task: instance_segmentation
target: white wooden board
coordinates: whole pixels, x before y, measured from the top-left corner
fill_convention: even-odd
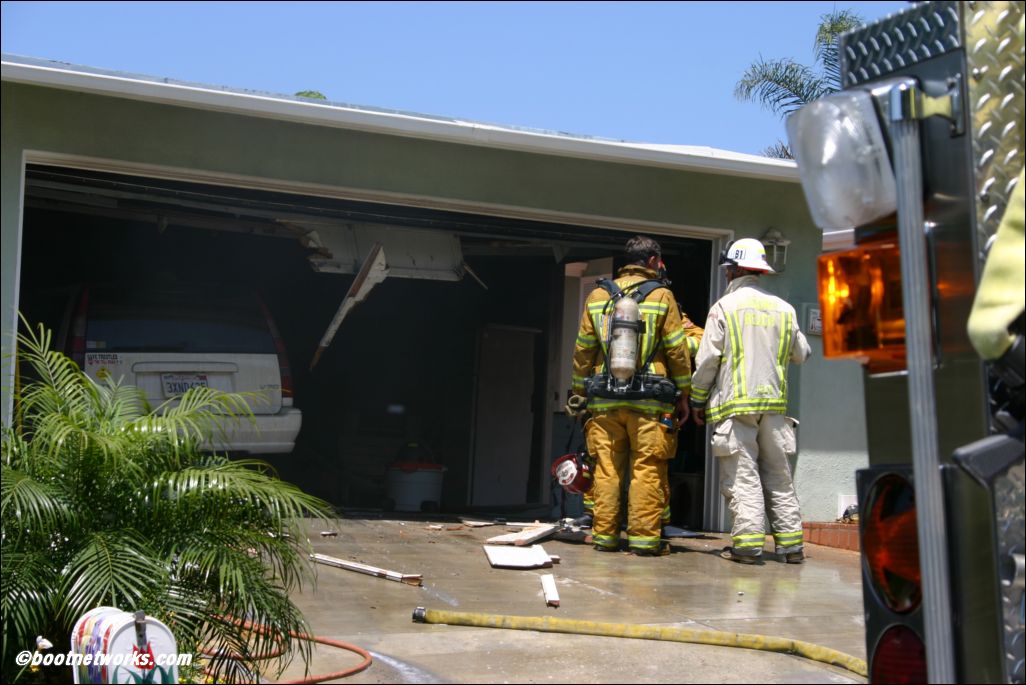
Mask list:
[[[534,542],[555,533],[557,529],[556,525],[542,524],[543,525],[529,527],[517,532],[497,536],[487,539],[485,542],[490,545],[513,545],[520,546],[529,545]]]

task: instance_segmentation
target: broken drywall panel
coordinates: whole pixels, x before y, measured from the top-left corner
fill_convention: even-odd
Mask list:
[[[553,563],[551,558],[540,545],[533,545],[526,547],[520,547],[505,545],[486,545],[483,548],[490,563],[493,567],[526,569],[551,567]]]

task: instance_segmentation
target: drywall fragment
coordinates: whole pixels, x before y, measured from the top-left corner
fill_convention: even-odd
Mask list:
[[[552,559],[539,544],[526,547],[520,547],[504,545],[482,545],[490,564],[494,567],[527,569],[552,567]]]
[[[321,554],[315,553],[310,555],[311,560],[319,563],[378,577],[410,585],[419,586],[423,584],[422,574],[404,574],[356,562],[349,561]]]
[[[501,544],[521,546],[527,545],[549,536],[555,533],[557,529],[556,525],[546,524],[538,524],[538,525],[526,528],[520,531],[497,536],[487,539],[485,544],[503,545]]]
[[[553,574],[544,574],[540,576],[544,595],[546,600],[546,605],[556,607],[560,606],[560,601]]]

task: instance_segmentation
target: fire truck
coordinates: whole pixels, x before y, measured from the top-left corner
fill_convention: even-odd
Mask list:
[[[871,682],[1024,682],[1024,466],[1022,434],[1022,313],[1008,335],[1019,335],[1012,351],[996,362],[980,359],[965,330],[986,259],[1024,166],[1023,2],[925,2],[844,35],[839,44],[843,89],[803,107],[787,119],[788,134],[812,217],[824,233],[824,252],[818,259],[818,274],[825,357],[858,359],[863,363],[869,467],[857,473],[867,652]]]

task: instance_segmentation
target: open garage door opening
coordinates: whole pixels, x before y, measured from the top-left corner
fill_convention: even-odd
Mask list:
[[[446,512],[513,511],[543,515],[558,509],[559,497],[551,482],[548,465],[565,450],[572,425],[562,412],[581,303],[598,277],[616,273],[628,232],[588,227],[104,173],[31,164],[26,169],[19,307],[30,320],[52,327],[65,350],[93,360],[120,353],[115,338],[129,329],[137,348],[164,343],[209,355],[202,370],[172,369],[169,356],[130,362],[137,377],[149,373],[153,399],[198,382],[234,390],[280,387],[274,410],[301,416],[301,425],[290,446],[286,436],[269,449],[259,449],[263,434],[245,448],[274,464],[282,477],[346,510],[404,508],[388,478],[397,463],[443,465],[440,494],[417,505]],[[710,300],[712,243],[698,238],[654,236],[661,242],[674,294],[695,323],[704,323]],[[704,435],[688,423],[670,467],[675,524],[701,527]],[[387,270],[338,321],[345,300],[375,244],[382,247]],[[277,374],[254,370],[256,388],[242,387],[234,370],[262,354],[278,363]],[[218,341],[225,326],[250,331],[267,329],[269,336],[227,346]],[[142,293],[176,293],[153,305]],[[84,311],[98,322],[92,334],[82,327]],[[92,304],[83,304],[83,292],[94,293]],[[326,334],[337,319],[337,329],[325,345]]]

